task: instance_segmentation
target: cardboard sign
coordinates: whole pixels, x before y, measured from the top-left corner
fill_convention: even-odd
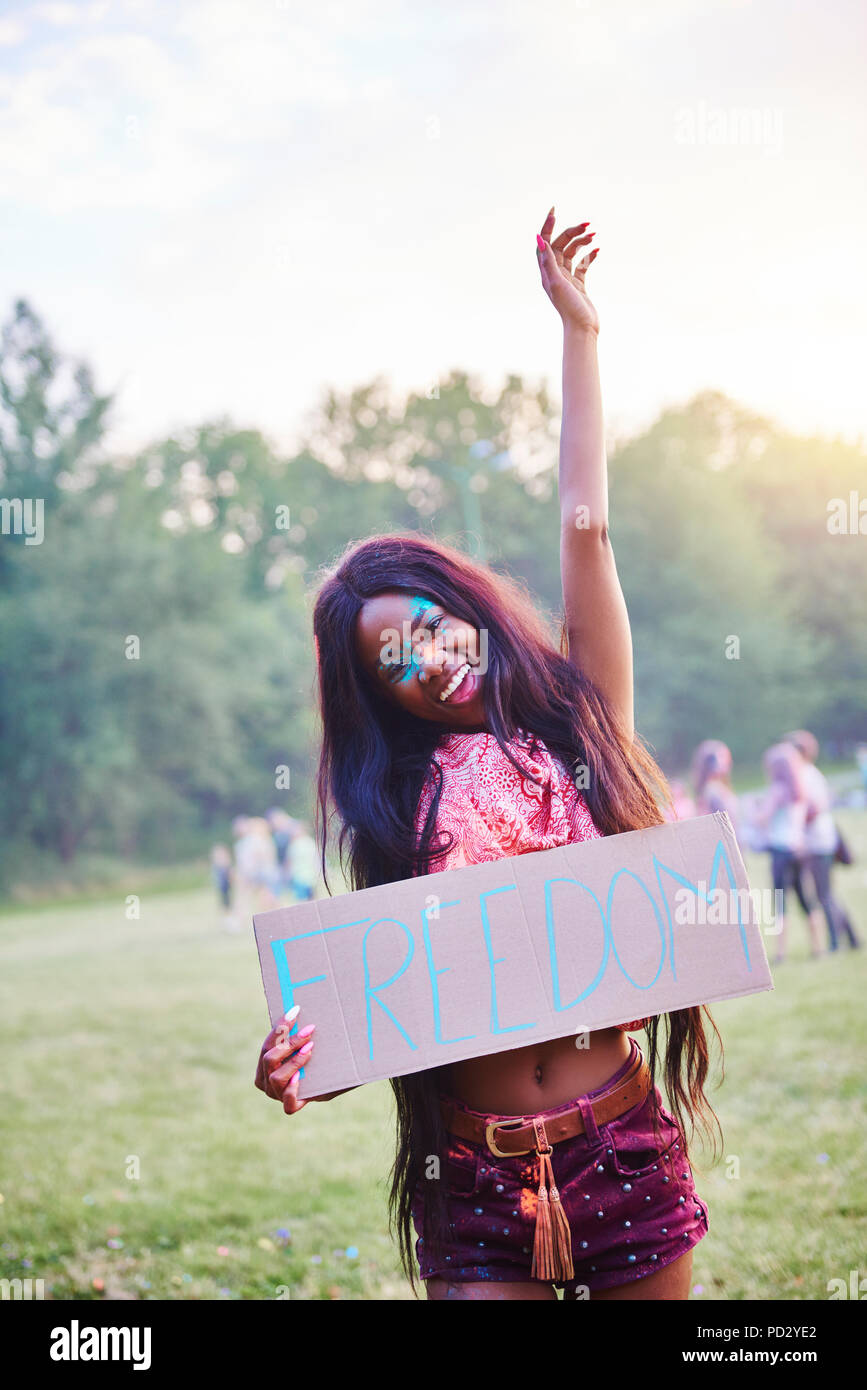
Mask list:
[[[685,821],[469,866],[257,914],[253,922],[272,1027],[295,1002],[302,1007],[293,1029],[314,1022],[316,1047],[298,1085],[301,1098],[714,1001],[773,988],[754,901],[729,817],[722,812]]]

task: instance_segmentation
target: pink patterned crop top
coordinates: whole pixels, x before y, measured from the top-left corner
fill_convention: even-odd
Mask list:
[[[453,835],[453,846],[430,864],[427,872],[436,872],[581,841],[601,838],[584,797],[541,740],[521,731],[512,743],[513,751],[542,782],[523,776],[510,762],[492,734],[484,732],[465,734],[453,732],[445,736],[432,755],[442,770],[443,784],[435,830]],[[435,789],[432,776],[424,785],[417,809],[416,832],[420,835]],[[625,1032],[640,1029],[647,1022],[642,1019],[619,1025]]]

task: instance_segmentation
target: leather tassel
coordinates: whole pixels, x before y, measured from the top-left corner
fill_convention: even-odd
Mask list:
[[[552,1281],[571,1279],[574,1275],[571,1248],[571,1232],[555,1182],[549,1152],[536,1151],[540,1161],[540,1183],[538,1196],[531,1278]]]
[[[574,1277],[571,1230],[560,1197],[558,1189],[554,1183],[553,1170],[550,1171],[550,1199],[549,1203],[551,1214],[555,1264],[558,1272],[554,1275],[555,1279],[567,1280]]]
[[[531,1277],[546,1280],[553,1280],[553,1248],[550,1207],[545,1180],[546,1172],[545,1163],[546,1155],[539,1154],[540,1168],[540,1184],[538,1192],[535,1230]]]

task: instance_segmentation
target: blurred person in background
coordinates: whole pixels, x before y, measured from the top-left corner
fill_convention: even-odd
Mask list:
[[[231,852],[225,844],[216,844],[212,849],[210,858],[212,878],[217,891],[219,901],[224,910],[227,919],[231,916],[233,868]]]
[[[288,854],[288,865],[289,885],[294,896],[298,901],[312,900],[320,871],[319,859],[315,839],[310,835],[308,826],[303,821],[293,820],[291,837]]]
[[[855,754],[855,759],[860,775],[862,783],[862,788],[865,798],[867,798],[867,744],[860,744],[856,747]]]
[[[739,799],[739,823],[738,838],[741,849],[759,853],[768,852],[767,832],[760,819],[766,794],[766,790],[744,792]]]
[[[232,826],[239,832],[235,844],[235,866],[237,890],[236,911],[242,923],[248,922],[252,913],[267,910],[278,906],[279,877],[277,853],[269,824],[263,817],[241,817]]]
[[[297,823],[281,808],[271,808],[265,816],[270,827],[275,847],[281,891],[291,886],[291,872],[289,864],[289,848]]]
[[[821,918],[817,907],[806,898],[798,871],[798,859],[805,851],[805,829],[809,803],[803,775],[803,759],[791,744],[783,742],[774,745],[764,753],[763,762],[769,787],[756,819],[765,830],[767,846],[770,852],[774,893],[780,893],[780,909],[777,913],[777,949],[774,964],[784,963],[787,943],[786,894],[788,889],[797,887],[800,901],[807,915],[811,954],[814,958],[823,954],[821,943]]]
[[[738,799],[731,786],[732,753],[727,746],[719,740],[709,739],[702,742],[694,752],[692,764],[692,780],[695,793],[696,815],[705,815],[723,811],[728,814],[737,837],[740,835]]]
[[[667,821],[680,821],[696,816],[697,812],[696,805],[684,782],[678,778],[670,781],[671,799],[670,807],[664,808],[663,813]]]
[[[819,749],[818,740],[807,730],[797,730],[784,735],[784,741],[794,747],[802,759],[801,776],[808,800],[804,837],[804,856],[799,862],[800,873],[809,875],[827,921],[830,951],[838,950],[838,928],[843,932],[851,949],[861,945],[847,912],[832,894],[831,877],[840,838],[831,810],[832,796],[828,782],[816,765]]]

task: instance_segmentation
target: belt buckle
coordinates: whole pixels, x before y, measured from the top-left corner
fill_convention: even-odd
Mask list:
[[[525,1124],[525,1117],[515,1118],[515,1119],[492,1122],[486,1126],[485,1137],[488,1148],[495,1156],[508,1158],[532,1152],[532,1148],[506,1153],[499,1149],[493,1140],[493,1132],[499,1128],[508,1129],[519,1129]]]

